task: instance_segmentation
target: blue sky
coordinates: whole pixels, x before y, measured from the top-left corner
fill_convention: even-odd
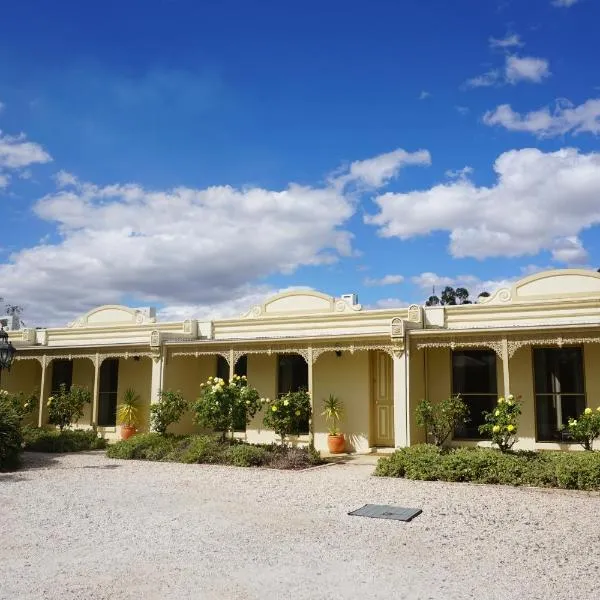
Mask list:
[[[0,296],[25,305],[25,320],[37,324],[63,323],[96,304],[121,302],[162,307],[164,317],[217,316],[239,313],[266,294],[294,286],[310,286],[335,295],[355,291],[367,306],[388,307],[425,299],[432,285],[465,285],[475,294],[541,268],[600,267],[600,154],[600,82],[596,25],[600,19],[600,4],[594,0],[471,0],[341,1],[288,3],[271,1],[109,0],[98,2],[23,0],[4,9],[0,29],[0,197],[3,233],[0,243]]]

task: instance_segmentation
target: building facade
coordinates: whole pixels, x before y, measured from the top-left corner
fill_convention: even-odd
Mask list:
[[[517,449],[576,449],[562,429],[570,417],[578,417],[586,407],[600,405],[600,273],[568,269],[534,274],[474,305],[427,307],[416,305],[401,309],[367,310],[360,306],[353,295],[335,298],[317,292],[301,291],[279,294],[254,307],[238,319],[208,321],[158,322],[154,310],[112,306],[98,307],[63,328],[11,330],[10,337],[18,352],[10,373],[3,373],[2,387],[10,391],[38,392],[41,398],[37,421],[40,426],[47,422],[46,400],[62,383],[88,386],[94,399],[77,426],[96,426],[108,438],[120,437],[114,414],[125,389],[133,387],[143,400],[141,431],[148,428],[150,404],[158,402],[161,390],[180,390],[189,401],[197,398],[200,384],[212,376],[245,375],[265,398],[306,387],[313,402],[312,432],[317,449],[327,448],[327,427],[320,410],[323,399],[333,393],[344,402],[345,418],[341,425],[351,451],[367,452],[375,448],[402,447],[424,441],[424,433],[415,422],[415,407],[424,397],[434,402],[459,393],[470,407],[471,420],[454,434],[453,444],[489,445],[478,433],[482,411],[492,408],[500,394],[520,396],[523,404]],[[239,436],[253,443],[274,441],[274,433],[263,429],[261,412]],[[180,433],[199,431],[190,412],[171,431]],[[299,443],[310,439],[308,430]]]

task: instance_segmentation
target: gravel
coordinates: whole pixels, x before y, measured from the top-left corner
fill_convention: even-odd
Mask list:
[[[26,467],[17,473],[0,475],[0,599],[52,598],[69,599],[155,598],[226,599],[328,598],[503,599],[597,599],[600,585],[600,494],[371,478],[372,466],[352,464],[327,466],[301,472],[285,472],[227,467],[110,460],[101,452],[66,455],[26,455]],[[422,508],[424,513],[410,523],[347,516],[347,512],[369,502]]]

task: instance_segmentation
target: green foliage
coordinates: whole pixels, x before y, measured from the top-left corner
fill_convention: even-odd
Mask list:
[[[592,451],[594,440],[600,437],[600,407],[598,407],[595,412],[590,408],[586,408],[583,414],[577,419],[569,419],[567,430],[575,442],[580,444],[588,451]]]
[[[38,406],[38,398],[35,393],[27,394],[23,392],[11,393],[5,390],[0,390],[0,401],[8,404],[13,407],[22,422],[27,420],[36,410]]]
[[[299,469],[322,463],[320,455],[309,448],[294,448],[277,445],[252,445],[238,440],[226,439],[212,435],[190,435],[186,436],[162,435],[155,433],[137,435],[108,447],[107,455],[112,458],[176,462],[202,464],[218,464],[248,467],[255,466],[284,469]]]
[[[274,430],[284,443],[288,435],[299,435],[305,432],[311,416],[311,409],[310,396],[306,390],[300,390],[296,392],[289,392],[274,400],[267,400],[265,404],[265,415],[263,421],[265,427]]]
[[[80,430],[65,430],[61,431],[54,429],[49,429],[34,427],[23,427],[24,449],[28,451],[54,453],[76,452],[101,449],[106,448],[106,439],[99,437],[96,429]]]
[[[509,451],[517,440],[518,424],[518,420],[521,413],[521,403],[511,394],[506,397],[498,397],[497,406],[492,412],[484,412],[484,417],[485,423],[479,427],[479,431],[487,437],[491,438],[493,444],[497,445],[502,452]]]
[[[160,434],[165,434],[170,425],[179,421],[184,413],[188,408],[188,403],[184,398],[180,391],[164,390],[160,392],[160,399],[158,403],[150,405],[150,415],[151,429]]]
[[[587,490],[600,490],[600,453],[574,452],[502,452],[492,449],[462,447],[450,450],[444,450],[432,445],[425,444],[400,449],[390,456],[379,460],[375,475],[391,477],[402,477],[418,480],[436,480],[460,482],[472,482],[488,484],[520,485]]]
[[[416,421],[419,426],[424,428],[426,433],[426,439],[433,441],[434,445],[441,447],[458,426],[462,425],[468,421],[469,409],[460,396],[451,396],[434,405],[428,400],[423,400],[416,406]]]
[[[140,397],[132,387],[125,390],[125,391],[121,402],[117,409],[117,419],[119,424],[131,427],[137,426],[139,419],[139,405]]]
[[[330,394],[328,398],[323,400],[323,412],[321,413],[325,418],[328,424],[328,431],[330,435],[339,435],[340,431],[338,425],[343,416],[343,403],[339,398],[332,394]]]
[[[228,432],[232,432],[243,424],[245,428],[261,407],[261,396],[255,388],[247,384],[246,376],[234,375],[231,382],[227,383],[222,379],[210,377],[206,383],[201,384],[200,395],[193,406],[196,416],[196,422],[205,427],[222,433],[223,439]]]
[[[49,411],[49,423],[58,426],[61,431],[66,427],[70,426],[83,416],[85,405],[91,403],[91,394],[87,388],[75,385],[68,390],[65,384],[60,384],[58,393],[48,399],[47,404]]]
[[[20,413],[6,395],[0,396],[0,471],[15,469],[19,463],[19,459],[22,446],[21,417]]]

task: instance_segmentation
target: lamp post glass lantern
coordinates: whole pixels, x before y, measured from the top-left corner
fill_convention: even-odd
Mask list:
[[[8,334],[0,324],[0,383],[1,379],[2,371],[5,370],[9,371],[13,361],[16,350],[8,338]]]

